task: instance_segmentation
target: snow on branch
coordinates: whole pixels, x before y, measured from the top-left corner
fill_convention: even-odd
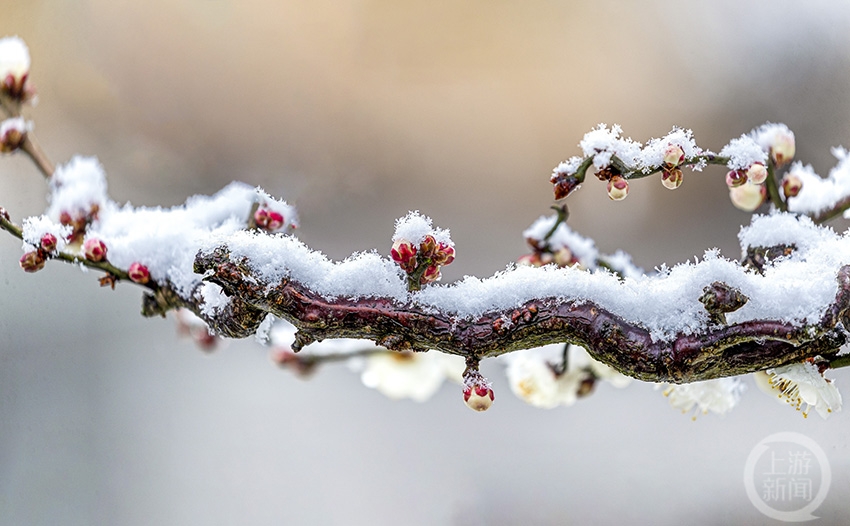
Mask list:
[[[788,168],[795,154],[794,134],[784,125],[768,123],[728,142],[717,154],[698,145],[691,130],[674,127],[668,134],[642,144],[624,136],[621,127],[600,125],[580,140],[581,154],[559,164],[550,178],[558,201],[576,192],[592,167],[612,200],[626,199],[633,181],[659,173],[662,184],[672,191],[685,182],[684,168],[701,171],[710,165],[724,165],[731,203],[746,211],[766,210],[740,231],[741,260],[730,259],[708,249],[700,260],[648,273],[634,266],[626,253],[602,254],[592,241],[569,229],[566,204],[555,208],[557,214],[542,217],[522,232],[531,250],[491,278],[467,277],[453,284],[441,284],[441,268],[458,257],[449,233],[416,211],[398,220],[386,255],[370,249],[335,263],[292,235],[299,222],[294,208],[259,188],[234,182],[212,196],[192,196],[181,206],[169,208],[123,206],[109,199],[105,172],[95,157],[75,157],[57,167],[46,157],[21,111],[36,95],[29,81],[30,58],[24,42],[14,37],[0,40],[0,107],[8,119],[0,121],[0,153],[26,153],[48,182],[49,192],[45,214],[16,222],[0,207],[0,227],[22,240],[21,269],[35,273],[53,259],[99,270],[102,287],[128,281],[145,289],[141,313],[152,317],[180,309],[178,320],[207,349],[220,337],[252,337],[276,347],[277,362],[305,375],[324,362],[354,361],[360,364],[364,383],[393,397],[428,398],[446,378],[461,382],[465,403],[477,411],[489,408],[495,399],[492,384],[478,372],[481,360],[498,357],[505,365],[512,391],[536,407],[571,405],[603,379],[621,388],[630,378],[667,384],[664,391],[673,406],[686,411],[725,413],[736,404],[743,389],[739,375],[758,372],[759,383],[806,414],[813,406],[823,417],[840,408],[841,398],[824,370],[850,364],[841,348],[846,343],[850,304],[850,238],[819,224],[850,209],[850,155],[842,148],[832,150],[840,162],[824,180],[798,161]]]

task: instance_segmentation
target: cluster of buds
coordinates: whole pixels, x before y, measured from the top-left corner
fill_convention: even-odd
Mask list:
[[[669,144],[664,153],[662,168],[662,183],[664,187],[673,190],[681,186],[683,179],[683,175],[682,171],[679,167],[685,158],[684,151],[680,146],[673,144]]]
[[[261,206],[255,212],[253,218],[257,228],[269,232],[275,232],[281,229],[285,224],[285,219],[283,215],[276,211],[265,208]]]
[[[0,92],[18,101],[27,101],[34,97],[34,92],[27,82],[30,69],[30,58],[28,49],[25,43],[19,37],[8,37],[0,39]]]
[[[11,118],[3,121],[0,125],[0,153],[8,153],[13,152],[21,146],[26,138],[27,128],[25,121],[21,118]]]
[[[69,243],[74,243],[82,240],[89,225],[97,219],[100,208],[98,204],[94,203],[86,210],[78,210],[74,212],[62,211],[59,215],[59,224],[70,226],[72,228],[72,232],[68,239]]]
[[[479,412],[484,411],[490,408],[494,400],[494,392],[489,381],[482,375],[477,368],[467,367],[463,374],[463,396],[465,404],[471,409]]]
[[[554,264],[560,267],[571,267],[579,263],[578,259],[570,248],[566,246],[557,249],[553,249],[548,243],[529,238],[526,240],[532,248],[532,253],[521,256],[516,262],[520,265],[539,267],[550,264]]]
[[[726,183],[730,190],[730,198],[734,205],[738,208],[745,211],[751,212],[755,210],[764,203],[767,197],[767,191],[764,184],[769,174],[767,169],[763,163],[759,162],[755,162],[749,166],[746,170],[740,169],[734,169],[729,171],[726,176]]]
[[[31,273],[37,272],[45,266],[46,260],[57,254],[57,239],[55,235],[51,233],[44,233],[41,238],[39,244],[36,249],[25,253],[18,262],[24,271]]]
[[[402,239],[395,241],[391,250],[391,258],[408,274],[409,286],[412,290],[416,290],[423,285],[437,281],[441,278],[440,268],[451,263],[455,258],[455,249],[446,242],[439,242],[431,235],[426,235],[423,241],[417,246],[409,241]]]

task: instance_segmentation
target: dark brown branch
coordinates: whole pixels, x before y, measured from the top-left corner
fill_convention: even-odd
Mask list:
[[[750,321],[726,326],[713,326],[701,334],[690,335],[680,334],[671,341],[653,341],[648,330],[628,322],[591,302],[548,299],[529,301],[520,308],[490,313],[471,321],[459,320],[447,314],[426,312],[414,304],[400,305],[387,298],[325,300],[298,282],[286,280],[269,285],[253,273],[247,261],[232,261],[225,246],[196,257],[195,271],[206,274],[205,280],[218,284],[232,300],[249,305],[254,309],[240,309],[241,320],[231,326],[244,327],[245,332],[231,331],[230,336],[250,336],[268,312],[292,322],[299,330],[293,350],[326,338],[364,338],[393,350],[423,351],[433,349],[475,360],[553,343],[569,342],[586,347],[593,357],[628,375],[645,381],[688,382],[743,374],[796,362],[818,355],[833,357],[845,340],[845,333],[839,322],[848,317],[850,305],[850,266],[842,267],[838,275],[839,292],[820,321],[804,326],[769,320]]]

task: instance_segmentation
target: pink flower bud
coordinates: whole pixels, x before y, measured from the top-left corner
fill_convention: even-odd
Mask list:
[[[680,146],[676,145],[670,144],[665,151],[663,160],[666,165],[670,167],[675,167],[679,165],[684,159],[684,152]]]
[[[530,254],[526,254],[517,259],[517,265],[537,267],[543,266],[539,255],[535,253]]]
[[[608,181],[607,188],[608,195],[611,200],[619,201],[625,199],[628,194],[629,188],[628,182],[623,177],[615,175]]]
[[[276,231],[283,227],[284,223],[285,223],[284,218],[281,213],[271,210],[267,210],[263,208],[258,208],[254,215],[255,222],[258,228],[271,232]]]
[[[731,188],[738,187],[748,182],[748,177],[747,173],[742,170],[730,170],[726,176],[726,184]]]
[[[441,278],[440,267],[439,265],[431,265],[427,267],[420,280],[420,284],[424,284],[437,281]]]
[[[567,247],[563,247],[553,254],[553,259],[554,263],[560,267],[564,267],[571,266],[578,262],[571,250]]]
[[[57,239],[54,234],[49,233],[45,233],[41,238],[40,243],[40,248],[44,251],[49,253],[54,252],[57,246]]]
[[[454,248],[445,243],[440,242],[436,253],[433,259],[434,263],[442,266],[447,265],[453,262],[455,258],[455,252]]]
[[[664,187],[673,190],[679,187],[682,183],[683,179],[683,175],[681,170],[677,168],[673,168],[669,170],[665,169],[662,174],[662,183]]]
[[[802,180],[796,175],[790,173],[785,175],[782,181],[782,186],[783,192],[786,198],[793,197],[798,195],[802,188]]]
[[[35,250],[24,254],[19,261],[20,266],[25,272],[32,273],[41,270],[45,264],[45,259],[41,251]]]
[[[392,259],[404,270],[409,273],[416,269],[416,257],[417,249],[413,244],[405,240],[399,240],[394,243],[391,252]]]
[[[773,161],[778,167],[780,167],[790,162],[793,158],[795,154],[795,139],[793,133],[787,132],[777,132],[770,147],[770,154]]]
[[[89,238],[84,242],[83,249],[86,259],[95,262],[99,262],[106,259],[107,247],[101,240],[94,238]]]
[[[752,164],[746,172],[747,178],[750,181],[754,184],[763,184],[768,176],[768,172],[766,168],[763,163],[756,162]]]
[[[465,386],[463,392],[464,401],[468,407],[476,411],[484,411],[490,408],[494,400],[494,392],[487,384],[482,382]]]
[[[129,277],[133,282],[141,284],[147,284],[150,280],[150,273],[147,267],[137,262],[133,262],[129,267],[128,272]]]
[[[755,185],[749,183],[736,187],[730,189],[730,198],[734,206],[744,211],[751,212],[755,210],[764,203],[767,195],[767,191],[765,185]]]

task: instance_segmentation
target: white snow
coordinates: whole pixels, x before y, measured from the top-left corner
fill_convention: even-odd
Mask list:
[[[0,38],[0,83],[9,75],[12,75],[18,82],[24,74],[28,73],[30,66],[30,57],[28,49],[23,40],[16,36]]]
[[[392,242],[403,241],[407,241],[417,246],[429,235],[433,236],[438,243],[443,243],[451,247],[455,247],[451,239],[449,230],[433,227],[431,218],[426,216],[421,215],[418,211],[412,211],[403,217],[396,220],[395,228],[395,232],[392,238]]]
[[[850,155],[844,147],[832,148],[832,153],[838,160],[837,165],[831,169],[829,174],[826,178],[822,178],[816,174],[811,166],[796,162],[790,167],[789,174],[799,177],[802,183],[801,191],[797,196],[788,199],[788,207],[790,211],[814,215],[827,210],[843,199],[850,197]]]
[[[58,166],[50,180],[49,208],[46,213],[57,222],[62,212],[74,215],[87,215],[94,204],[103,209],[110,201],[107,194],[107,186],[105,173],[102,166],[95,157],[74,156],[68,163]]]
[[[755,138],[750,135],[745,134],[738,138],[730,141],[718,154],[722,157],[730,157],[726,167],[732,170],[746,170],[754,163],[759,162],[765,164],[767,161],[767,149],[764,149]]]
[[[28,217],[23,220],[22,229],[23,249],[25,253],[34,250],[40,246],[42,237],[48,233],[52,234],[56,239],[56,250],[62,251],[66,245],[66,237],[71,235],[72,227],[55,223],[45,215]]]

